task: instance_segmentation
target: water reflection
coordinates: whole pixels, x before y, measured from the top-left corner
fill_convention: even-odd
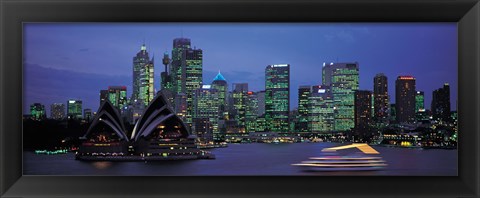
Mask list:
[[[112,166],[114,164],[111,162],[106,162],[100,161],[102,162],[93,162],[92,164],[96,169],[103,170],[108,168]]]

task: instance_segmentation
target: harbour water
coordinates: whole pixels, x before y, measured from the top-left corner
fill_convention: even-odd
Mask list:
[[[23,158],[24,162],[23,166],[24,175],[124,175],[147,176],[210,176],[235,175],[239,176],[272,175],[357,175],[362,176],[367,175],[430,176],[457,176],[457,150],[407,148],[395,148],[379,146],[373,146],[388,165],[385,169],[377,171],[343,172],[304,172],[298,167],[290,165],[306,160],[310,157],[320,156],[322,149],[344,144],[332,143],[291,143],[269,144],[254,143],[250,144],[229,144],[227,148],[208,149],[215,155],[217,159],[209,160],[158,161],[154,162],[91,162],[74,160],[74,153],[51,155],[37,154],[25,150]]]

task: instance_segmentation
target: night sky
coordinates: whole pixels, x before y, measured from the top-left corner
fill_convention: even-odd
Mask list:
[[[66,103],[68,99],[83,99],[83,108],[90,108],[95,112],[99,106],[99,91],[113,85],[126,85],[129,98],[132,92],[132,76],[133,58],[145,41],[149,54],[155,56],[155,89],[160,90],[160,74],[164,67],[161,63],[164,51],[171,53],[174,38],[182,37],[191,38],[192,46],[203,50],[203,84],[209,84],[220,70],[232,90],[232,83],[248,83],[251,91],[265,90],[265,67],[270,64],[291,64],[291,74],[291,109],[297,108],[298,90],[299,85],[321,85],[321,70],[324,62],[358,62],[360,69],[360,90],[373,90],[373,77],[378,73],[387,74],[391,101],[395,103],[395,78],[400,75],[411,75],[415,77],[417,90],[424,91],[426,108],[430,109],[432,91],[441,87],[446,82],[450,83],[452,110],[456,110],[457,92],[457,23],[299,23],[293,24],[283,23],[268,24],[262,23],[77,23],[26,23],[24,29],[24,113],[29,115],[29,106],[37,101],[45,105],[49,117],[50,105],[55,102]]]

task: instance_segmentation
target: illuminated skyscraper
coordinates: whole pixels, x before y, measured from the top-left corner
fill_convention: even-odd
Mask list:
[[[420,112],[425,111],[424,102],[424,92],[422,91],[417,91],[415,97],[415,111],[416,113]]]
[[[265,90],[265,107],[266,131],[277,132],[289,132],[289,119],[290,97],[290,64],[279,64],[277,65],[267,65],[265,72],[266,77]]]
[[[67,115],[69,119],[82,119],[82,101],[80,100],[75,100],[71,99],[67,101]]]
[[[111,103],[121,111],[119,112],[123,112],[127,109],[124,107],[127,107],[127,90],[126,86],[109,86],[108,89],[108,98]]]
[[[367,90],[356,90],[355,93],[355,106],[354,110],[355,112],[355,128],[358,129],[364,129],[368,128],[371,123],[372,119],[372,112],[371,114],[372,108],[372,92]]]
[[[186,99],[187,101],[185,121],[191,127],[192,120],[193,110],[193,92],[201,87],[203,80],[202,76],[203,58],[203,52],[201,49],[191,48],[191,44],[190,39],[186,38],[178,38],[173,41],[172,57],[171,72],[170,74],[172,78],[173,83],[172,85],[174,93],[178,94],[182,93],[186,94]]]
[[[309,86],[300,86],[298,90],[298,126],[296,127],[299,132],[306,132],[310,131],[308,125],[308,109],[309,99],[311,92],[311,87]]]
[[[396,82],[396,94],[395,98],[396,104],[395,106],[396,110],[396,121],[399,123],[411,123],[415,121],[415,105],[416,87],[415,78],[411,76],[398,76]]]
[[[39,103],[35,103],[30,106],[30,113],[32,117],[32,119],[37,120],[41,120],[46,119],[46,115],[45,106]]]
[[[228,89],[228,85],[226,80],[220,72],[219,72],[215,78],[213,80],[212,84],[212,88],[218,90],[219,110],[219,118],[220,120],[224,120],[228,119],[228,112],[227,107],[228,107],[227,103]]]
[[[331,87],[331,89],[334,101],[334,114],[335,120],[334,131],[345,131],[349,130],[354,127],[354,91],[358,90],[359,86],[359,66],[357,62],[353,63],[336,63],[324,64],[322,71],[323,76],[322,77],[323,84]]]
[[[219,107],[218,90],[212,88],[211,85],[203,85],[202,88],[198,89],[194,92],[194,103],[193,126],[195,134],[203,141],[213,141],[214,137],[218,136],[219,131],[218,128],[218,111]]]
[[[253,91],[248,91],[247,94],[246,103],[245,122],[245,131],[248,132],[256,132],[257,128],[258,107],[258,99],[256,93],[252,92]]]
[[[388,123],[389,119],[390,112],[389,108],[390,104],[388,94],[388,80],[386,76],[382,73],[375,75],[374,80],[373,94],[374,103],[373,107],[374,111],[374,120],[378,123]]]
[[[52,119],[59,120],[63,120],[65,117],[65,105],[62,103],[53,103],[51,106],[51,112],[50,116]]]
[[[332,132],[334,129],[334,104],[333,97],[330,86],[322,85],[315,85],[317,86],[312,86],[311,93],[308,99],[308,128],[313,132]]]
[[[147,52],[145,44],[141,45],[141,49],[133,59],[133,89],[132,100],[139,100],[143,102],[146,107],[150,101],[153,100],[154,94],[155,96],[154,89],[154,62],[153,58],[150,60],[148,52]]]
[[[432,96],[431,110],[432,112],[433,118],[437,120],[447,122],[451,121],[451,115],[450,94],[450,88],[448,83],[445,83],[443,87],[433,91]]]
[[[238,128],[240,132],[245,132],[246,110],[247,112],[247,101],[248,83],[235,83],[233,84],[234,88],[232,94],[233,103],[233,107],[235,111],[234,118],[237,122],[237,128]]]

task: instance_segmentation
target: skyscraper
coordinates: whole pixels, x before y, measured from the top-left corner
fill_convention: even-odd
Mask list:
[[[415,112],[417,113],[423,111],[425,111],[424,102],[424,92],[422,91],[417,91],[415,97]]]
[[[65,105],[62,103],[53,103],[51,106],[51,112],[50,116],[52,119],[59,120],[63,120],[65,117]]]
[[[214,141],[214,136],[218,136],[218,111],[219,107],[218,102],[219,102],[218,95],[218,90],[212,88],[211,85],[203,85],[202,88],[197,89],[194,93],[194,106],[193,123],[195,134],[203,141]]]
[[[374,118],[375,122],[380,123],[388,123],[389,119],[390,112],[389,109],[390,103],[388,95],[388,80],[386,76],[382,73],[375,75],[374,80],[373,94],[374,103],[373,107],[374,111]]]
[[[258,116],[261,117],[259,116],[264,116],[265,112],[265,91],[263,90],[261,91],[260,91],[256,93],[258,101]]]
[[[279,64],[277,65],[267,65],[265,72],[266,77],[265,90],[265,110],[266,130],[274,132],[289,132],[289,119],[290,97],[290,64]]]
[[[256,132],[257,128],[258,107],[258,99],[256,93],[252,92],[253,91],[249,91],[247,92],[246,103],[245,124],[245,131],[248,132]]]
[[[109,86],[108,89],[108,98],[111,103],[121,111],[119,112],[123,112],[127,106],[127,90],[126,86]]]
[[[220,120],[224,120],[228,119],[228,107],[227,103],[228,89],[228,85],[226,80],[223,76],[219,70],[219,72],[213,80],[212,84],[212,88],[218,90],[219,110],[219,118]]]
[[[399,123],[411,123],[415,121],[415,105],[416,85],[416,81],[414,77],[410,76],[398,76],[396,82],[396,94],[395,98],[396,104],[395,106],[396,110],[396,121]]]
[[[311,87],[309,86],[300,86],[298,90],[298,126],[296,127],[299,132],[306,132],[310,131],[308,125],[308,109],[309,99],[311,92]]]
[[[193,108],[193,92],[201,87],[203,80],[202,76],[203,58],[203,52],[201,49],[191,48],[191,44],[190,39],[186,38],[176,38],[173,42],[172,56],[171,73],[173,84],[173,91],[178,94],[182,93],[186,94],[187,103],[186,110],[185,122],[190,126],[192,122]]]
[[[431,110],[432,112],[433,118],[437,120],[447,122],[451,121],[451,116],[450,95],[450,88],[448,83],[445,83],[442,88],[433,91],[432,96]]]
[[[46,117],[45,106],[39,103],[35,103],[30,106],[30,113],[32,117],[32,119],[37,120],[41,120],[46,119]]]
[[[133,89],[132,100],[139,100],[143,102],[146,107],[150,101],[153,100],[154,94],[155,96],[154,89],[154,62],[153,58],[150,60],[148,52],[147,52],[145,44],[141,45],[141,49],[133,59]]]
[[[67,115],[69,119],[82,119],[82,102],[81,100],[77,100],[71,99],[67,101]]]
[[[371,111],[372,92],[367,90],[358,90],[356,91],[355,92],[355,128],[358,129],[364,129],[368,128],[371,123],[372,119],[371,120],[372,115]]]
[[[325,64],[322,69],[322,80],[324,85],[332,87],[331,88],[334,101],[334,114],[335,120],[334,131],[345,131],[349,130],[354,127],[354,91],[359,89],[359,66],[357,62],[354,63],[330,63],[329,65]]]
[[[333,97],[330,86],[322,85],[316,85],[312,86],[311,93],[308,99],[308,125],[309,129],[313,132],[332,132],[334,129],[334,102]]]
[[[234,118],[237,122],[237,127],[241,132],[245,132],[245,124],[247,105],[247,101],[248,83],[235,83],[233,84],[234,88],[232,94],[233,103],[233,107],[235,111],[234,115],[236,116]]]

